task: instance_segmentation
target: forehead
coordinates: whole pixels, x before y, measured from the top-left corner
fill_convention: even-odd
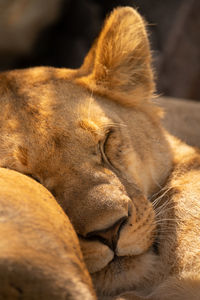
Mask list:
[[[61,106],[61,114],[67,119],[67,123],[70,124],[76,128],[80,128],[84,131],[91,134],[95,137],[104,135],[107,128],[111,122],[112,117],[107,109],[106,110],[105,100],[104,100],[81,87],[75,84],[71,83],[66,83],[65,87],[66,91],[65,96],[63,108]]]

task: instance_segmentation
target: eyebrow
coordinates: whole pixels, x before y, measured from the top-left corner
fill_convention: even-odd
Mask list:
[[[79,126],[85,130],[91,133],[96,137],[99,136],[103,136],[104,134],[104,130],[102,130],[101,126],[99,126],[93,121],[89,119],[83,119],[79,121]]]

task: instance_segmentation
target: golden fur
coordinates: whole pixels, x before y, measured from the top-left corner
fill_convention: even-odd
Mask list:
[[[154,86],[149,45],[144,23],[139,14],[130,7],[117,8],[106,21],[101,33],[79,70],[72,70],[48,68],[38,68],[8,72],[0,74],[0,99],[3,113],[0,117],[0,166],[10,168],[37,178],[42,184],[52,192],[69,217],[78,235],[83,255],[99,297],[118,295],[123,292],[132,291],[139,297],[156,300],[173,299],[199,299],[200,295],[200,245],[198,229],[200,225],[199,215],[200,211],[199,199],[200,191],[200,159],[199,150],[189,147],[171,136],[162,128],[160,120],[161,111],[150,100],[153,94]]]
[[[15,171],[0,168],[0,238],[1,242],[0,251],[0,299],[28,299],[52,300],[55,299],[96,299],[88,272],[84,264],[77,237],[68,218],[51,194],[42,186],[34,180]]]

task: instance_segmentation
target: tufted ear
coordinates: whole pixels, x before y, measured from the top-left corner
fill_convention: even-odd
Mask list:
[[[83,65],[80,69],[80,74],[84,77],[79,77],[78,82],[82,84],[93,91],[106,96],[125,105],[133,105],[145,99],[149,99],[152,95],[154,88],[153,74],[151,67],[151,57],[147,35],[143,19],[133,8],[127,7],[122,7],[115,9],[107,19],[98,39],[95,43],[86,57]]]

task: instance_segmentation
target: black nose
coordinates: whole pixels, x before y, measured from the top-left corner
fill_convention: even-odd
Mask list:
[[[128,218],[127,217],[123,217],[116,222],[110,227],[105,229],[88,233],[86,237],[88,238],[97,239],[101,241],[101,242],[105,244],[109,247],[114,251],[117,245],[117,242],[119,238],[119,234],[122,227],[126,222]]]

